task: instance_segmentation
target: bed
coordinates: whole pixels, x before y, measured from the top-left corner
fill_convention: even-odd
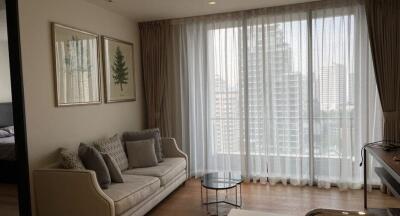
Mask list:
[[[0,127],[4,132],[4,130],[9,132],[9,135],[4,137],[2,135],[0,138],[0,183],[17,183],[17,167],[15,149],[15,139],[13,131],[13,120],[12,103],[0,103]]]

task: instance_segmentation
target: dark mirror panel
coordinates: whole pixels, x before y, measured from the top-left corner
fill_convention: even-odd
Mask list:
[[[11,84],[10,59],[6,10],[6,5],[5,0],[0,0],[0,209],[1,215],[19,215],[18,210],[18,188],[17,184],[18,180],[18,172],[15,147],[15,139],[13,115],[13,109]]]

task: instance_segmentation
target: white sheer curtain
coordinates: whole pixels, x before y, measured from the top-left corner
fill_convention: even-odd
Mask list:
[[[238,172],[254,181],[300,185],[317,183],[321,187],[329,188],[333,182],[342,188],[361,188],[362,172],[359,166],[361,145],[369,141],[379,140],[381,136],[381,111],[372,70],[372,62],[370,58],[368,37],[363,6],[356,1],[323,1],[316,3],[306,4],[184,19],[174,21],[174,55],[177,80],[175,84],[179,86],[181,135],[184,150],[189,153],[191,174],[197,176],[205,172],[218,171]]]
[[[306,184],[310,179],[309,139],[308,80],[308,24],[307,20],[308,14],[306,10],[289,10],[265,12],[252,14],[247,20],[247,67],[248,127],[249,165],[250,175],[254,180],[259,178],[264,182],[267,177],[272,184],[280,181],[284,184],[289,183],[296,185]]]
[[[332,181],[342,188],[361,188],[362,170],[358,165],[361,158],[359,153],[362,145],[370,141],[380,140],[382,128],[382,114],[374,78],[364,8],[357,5],[321,9],[312,11],[312,29],[313,49],[312,54],[313,76],[313,112],[314,162],[315,178],[320,187],[329,188]]]
[[[241,26],[243,21],[239,16],[223,16],[210,19],[189,20],[179,24],[180,36],[175,38],[181,46],[185,47],[185,55],[180,55],[182,71],[180,75],[182,80],[182,116],[183,124],[182,143],[187,144],[182,147],[190,156],[192,174],[198,176],[206,172],[224,170],[239,172],[246,171],[243,166],[244,159],[240,158],[245,155],[242,147],[246,145],[243,139],[244,132],[243,109],[243,78],[243,51]]]

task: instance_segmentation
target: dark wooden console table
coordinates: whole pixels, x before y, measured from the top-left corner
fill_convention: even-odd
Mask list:
[[[364,207],[366,210],[370,210],[368,207],[367,192],[367,174],[368,176],[367,167],[367,154],[369,154],[380,163],[382,167],[375,168],[375,172],[381,180],[387,187],[395,197],[400,198],[400,162],[392,159],[395,155],[400,153],[400,149],[395,151],[386,151],[381,148],[373,146],[369,146],[363,149],[364,157]],[[400,215],[400,208],[395,208],[391,209],[370,209],[373,211],[378,211],[383,213],[378,215]]]

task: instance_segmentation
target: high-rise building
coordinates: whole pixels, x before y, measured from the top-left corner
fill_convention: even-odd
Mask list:
[[[298,152],[300,147],[299,143],[303,142],[304,136],[308,136],[308,129],[308,125],[302,117],[307,111],[307,79],[301,72],[293,70],[292,47],[286,42],[282,25],[277,24],[266,26],[258,26],[256,31],[266,30],[269,38],[256,37],[252,34],[248,36],[253,43],[247,45],[247,68],[243,68],[242,74],[247,77],[236,77],[236,87],[231,86],[232,80],[228,81],[221,71],[215,73],[213,78],[214,86],[213,125],[214,141],[221,152],[225,151],[229,146],[229,151],[239,151],[240,143],[245,141],[245,132],[247,131],[250,144],[254,151],[287,154],[294,154]],[[248,118],[247,125],[242,124],[244,118]],[[264,57],[264,61],[260,61],[259,57]],[[248,130],[240,130],[247,126]],[[266,133],[271,136],[266,138]],[[264,142],[270,142],[266,146]],[[244,104],[249,104],[245,108]],[[247,102],[243,103],[246,98]]]
[[[217,152],[239,152],[239,144],[241,135],[240,132],[240,118],[237,116],[240,115],[239,90],[238,88],[230,88],[226,80],[222,78],[220,74],[217,74],[215,79],[214,94],[213,117],[212,124],[213,130],[211,130],[213,134],[214,141],[217,148]]]
[[[319,102],[321,111],[332,111],[337,110],[341,107],[346,106],[346,92],[350,92],[345,89],[349,86],[346,83],[346,69],[344,65],[340,64],[333,64],[328,66],[324,66],[319,69],[317,73],[317,86],[319,94],[318,99],[319,97]]]

